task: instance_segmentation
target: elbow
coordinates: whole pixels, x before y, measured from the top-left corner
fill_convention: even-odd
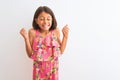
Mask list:
[[[31,55],[27,55],[29,59],[30,57],[31,59]]]
[[[31,58],[31,55],[28,55],[28,58]]]
[[[32,52],[28,52],[27,55],[30,59],[32,55]]]

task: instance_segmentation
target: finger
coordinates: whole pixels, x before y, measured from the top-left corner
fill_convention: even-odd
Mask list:
[[[68,34],[70,32],[67,30],[63,30],[63,34]]]
[[[68,32],[69,30],[70,29],[67,28],[63,29],[63,31]]]
[[[69,30],[69,29],[66,25],[64,28],[65,30]]]

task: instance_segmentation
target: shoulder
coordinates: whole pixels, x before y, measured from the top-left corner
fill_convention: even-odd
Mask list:
[[[28,35],[34,37],[35,35],[35,29],[31,28],[32,29],[29,29],[28,33],[30,34]]]
[[[35,29],[31,28],[29,30],[30,33],[35,33]]]
[[[60,34],[60,30],[61,29],[57,28],[52,32],[55,34]]]
[[[55,28],[57,29],[53,30],[53,34],[57,37],[60,37],[60,29],[59,28]]]

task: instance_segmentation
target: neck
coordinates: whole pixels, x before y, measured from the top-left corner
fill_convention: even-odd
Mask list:
[[[44,30],[46,31],[40,30],[40,33],[44,35],[47,35],[49,32],[49,30]]]

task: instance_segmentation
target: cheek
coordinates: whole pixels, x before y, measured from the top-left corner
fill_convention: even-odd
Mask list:
[[[50,21],[51,26],[52,25],[52,21]]]
[[[39,21],[37,24],[39,25],[43,24],[43,21]]]

